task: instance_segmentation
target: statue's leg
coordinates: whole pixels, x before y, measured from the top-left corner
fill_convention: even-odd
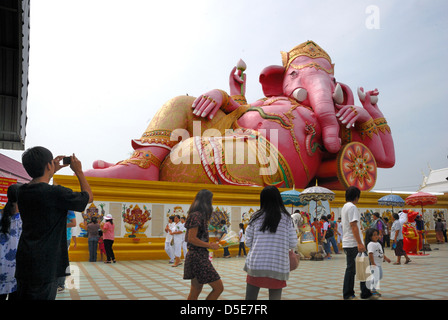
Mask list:
[[[191,106],[195,99],[194,97],[186,96],[180,96],[170,100],[162,106],[153,118],[140,139],[136,139],[132,140],[132,145],[135,151],[129,159],[121,161],[113,165],[103,161],[95,161],[93,170],[89,170],[85,172],[85,176],[128,179],[151,180],[159,180],[159,171],[161,164],[179,140],[172,138],[172,132],[182,133],[190,135],[197,134],[201,134],[207,129],[213,128],[214,124],[218,122],[225,114],[220,110],[214,118],[210,121],[193,115]]]
[[[235,132],[230,136],[208,137],[206,132],[201,137],[195,136],[183,141],[177,145],[163,163],[160,172],[160,180],[194,183],[207,183],[246,186],[257,186],[274,185],[288,187],[293,185],[292,175],[281,154],[261,136],[257,137],[248,133],[244,135]]]

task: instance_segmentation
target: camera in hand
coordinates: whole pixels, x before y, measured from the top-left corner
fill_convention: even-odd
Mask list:
[[[66,164],[70,164],[71,162],[71,157],[65,157],[64,156],[63,161],[64,166]]]

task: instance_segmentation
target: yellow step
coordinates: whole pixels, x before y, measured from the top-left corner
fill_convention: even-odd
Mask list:
[[[127,238],[116,238],[114,241],[113,248],[116,260],[150,260],[169,259],[165,251],[165,238],[141,238],[138,240]],[[89,261],[88,240],[87,238],[77,238],[77,245],[75,249],[73,240],[69,249],[69,260],[74,262],[77,261]],[[230,256],[236,256],[238,253],[238,246],[229,247]],[[213,251],[215,257],[223,257],[223,249]],[[98,249],[97,254],[97,260],[100,260],[100,253]],[[216,241],[216,238],[211,238],[210,241]],[[249,250],[246,246],[246,254]],[[105,254],[102,259],[106,260]]]

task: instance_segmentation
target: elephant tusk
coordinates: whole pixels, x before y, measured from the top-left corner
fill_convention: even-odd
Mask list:
[[[295,90],[294,89],[293,96],[298,102],[302,102],[306,100],[307,98],[307,90],[303,88],[299,88]]]
[[[344,100],[344,97],[342,89],[339,83],[338,83],[335,88],[333,95],[333,99],[336,104],[342,104]]]
[[[370,98],[371,104],[373,105],[377,104],[378,100],[378,96],[375,96],[371,95]]]
[[[361,102],[364,102],[365,100],[366,94],[358,87],[357,91],[358,95],[359,98]]]

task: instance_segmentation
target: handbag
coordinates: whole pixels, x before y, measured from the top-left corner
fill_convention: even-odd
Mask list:
[[[299,264],[300,259],[299,255],[294,252],[294,250],[289,250],[290,269],[290,271],[296,270]]]
[[[358,281],[363,282],[367,281],[367,280],[371,274],[370,269],[370,261],[368,255],[364,252],[362,253],[358,253],[358,254],[355,260],[356,271],[356,275],[355,279]]]

